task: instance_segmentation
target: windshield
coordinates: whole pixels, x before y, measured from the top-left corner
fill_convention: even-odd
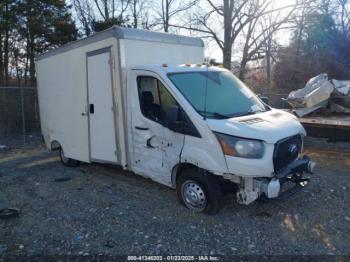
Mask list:
[[[238,79],[231,73],[227,71],[201,71],[199,72],[190,72],[172,73],[168,74],[169,78],[189,102],[190,102],[197,112],[203,116],[210,118],[227,118],[257,113],[258,112],[266,111],[266,107],[245,84]]]

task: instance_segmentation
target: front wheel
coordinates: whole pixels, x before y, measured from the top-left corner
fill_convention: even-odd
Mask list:
[[[223,194],[219,184],[217,180],[214,175],[203,173],[205,172],[200,172],[195,169],[188,169],[183,171],[178,179],[176,188],[178,197],[181,203],[182,203],[189,209],[195,212],[201,213],[212,214],[216,214],[220,209],[222,205],[223,199]]]
[[[74,167],[78,166],[80,162],[77,160],[76,160],[66,157],[62,148],[62,146],[59,151],[61,161],[65,166]]]

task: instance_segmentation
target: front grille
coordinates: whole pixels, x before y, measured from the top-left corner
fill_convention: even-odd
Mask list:
[[[301,151],[302,147],[302,139],[300,135],[294,135],[296,136],[289,137],[285,139],[278,141],[275,145],[273,160],[274,168],[275,172],[279,171],[280,170],[295,160],[298,156]]]

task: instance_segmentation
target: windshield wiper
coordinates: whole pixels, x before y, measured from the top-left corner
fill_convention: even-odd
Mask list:
[[[235,117],[237,117],[251,115],[262,112],[266,112],[264,110],[260,110],[256,111],[251,110],[243,112],[241,112],[230,114],[223,114],[216,112],[210,112],[202,110],[198,110],[199,113],[203,115],[208,116],[208,115],[212,116],[217,119],[225,119]]]
[[[202,110],[198,110],[199,113],[203,115],[204,114],[205,116],[210,115],[218,119],[226,119],[231,117],[232,116],[228,115],[221,114],[217,112],[210,112]]]

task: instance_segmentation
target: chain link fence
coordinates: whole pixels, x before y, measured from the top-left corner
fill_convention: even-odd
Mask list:
[[[4,138],[8,136],[22,136],[23,140],[23,143],[26,143],[26,139],[31,133],[35,133],[40,132],[40,123],[38,103],[37,91],[36,87],[29,87],[7,86],[0,86],[0,137]]]

